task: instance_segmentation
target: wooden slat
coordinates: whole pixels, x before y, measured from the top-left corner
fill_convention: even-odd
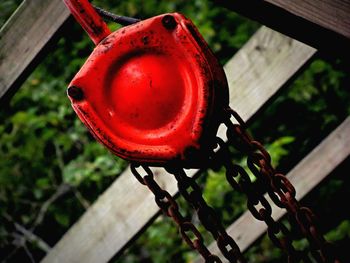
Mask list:
[[[128,169],[108,188],[78,221],[70,229],[43,260],[43,262],[107,262],[131,240],[159,211],[155,204],[153,195],[133,177]],[[263,26],[247,43],[226,65],[225,69],[230,87],[231,98],[231,106],[239,112],[245,120],[250,119],[258,109],[278,91],[280,87],[290,79],[302,65],[308,61],[315,52],[315,49],[284,36]],[[156,177],[161,186],[174,195],[177,190],[176,183],[172,176],[166,175],[162,169],[155,169]],[[191,170],[188,175],[192,175],[197,171]]]
[[[230,9],[257,21],[273,29],[291,37],[330,54],[326,55],[349,56],[348,48],[350,44],[350,1],[346,0],[270,0],[263,1],[259,0],[239,0],[235,1],[217,0],[212,0],[217,4],[222,5]]]
[[[336,32],[350,39],[350,1],[346,0],[315,0],[311,1],[301,0],[265,0],[265,1],[277,6],[295,15],[303,18],[321,26],[328,29]]]
[[[350,155],[350,117],[348,117],[342,124],[325,139],[291,171],[287,175],[289,179],[295,187],[297,195],[296,198],[300,200],[326,177],[343,161]],[[226,230],[236,241],[242,251],[246,250],[249,246],[265,232],[267,228],[265,223],[257,220],[253,217],[249,211],[247,211]],[[285,214],[285,211],[275,206],[269,197],[265,196],[271,205],[273,210],[272,217],[277,220]],[[227,262],[217,248],[216,244],[211,244],[209,248],[212,252],[220,256],[223,261]],[[203,262],[202,259],[198,259],[197,262]]]
[[[44,47],[69,16],[69,12],[64,5],[62,0],[25,0],[2,28],[0,32],[0,99],[12,89],[17,89],[19,84],[18,80],[22,79],[23,74],[28,74],[27,70],[39,53],[43,51]]]

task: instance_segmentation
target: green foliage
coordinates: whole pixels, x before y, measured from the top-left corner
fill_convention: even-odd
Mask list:
[[[269,145],[266,146],[266,150],[270,153],[272,161],[273,166],[276,167],[279,165],[281,159],[284,157],[288,156],[289,152],[287,148],[286,147],[295,141],[295,138],[291,136],[284,136],[277,139]]]
[[[28,262],[30,256],[23,246],[16,246],[18,232],[14,226],[18,223],[49,244],[53,246],[85,210],[111,183],[127,165],[125,161],[115,157],[94,140],[74,114],[65,93],[66,85],[81,66],[94,46],[76,23],[68,26],[55,48],[36,69],[13,98],[8,108],[0,112],[0,208],[0,259],[8,258],[8,262]],[[319,57],[312,62],[295,81],[276,98],[249,126],[254,136],[263,141],[273,159],[273,165],[283,172],[287,172],[350,113],[348,62],[340,59],[323,59]],[[245,19],[234,13],[214,5],[213,1],[205,0],[188,1],[184,0],[172,1],[141,0],[123,1],[117,4],[113,1],[97,0],[95,4],[117,13],[141,18],[145,18],[166,12],[180,11],[192,19],[222,63],[226,62],[250,37],[258,27],[256,23]],[[182,242],[177,229],[168,218],[161,216],[114,262],[192,262],[197,256]],[[307,201],[313,207],[329,215],[337,212],[337,217],[326,227],[327,239],[343,244],[350,239],[350,216],[338,205],[330,205],[340,203],[339,193],[349,198],[348,181],[342,180],[345,171],[340,170],[313,193]],[[203,189],[204,198],[212,205],[227,226],[246,210],[246,196],[233,190],[225,180],[225,171],[222,167],[217,171],[210,170],[198,179]],[[282,262],[286,259],[265,235],[246,253],[250,262]],[[182,213],[194,222],[205,237],[206,245],[213,240],[205,231],[182,198],[178,198]],[[0,2],[0,26],[6,20],[21,1],[5,0]],[[44,248],[33,241],[26,240],[25,244],[37,261],[44,256]],[[246,159],[234,152],[234,161],[246,167]],[[307,245],[303,238],[294,243],[300,249]],[[113,24],[109,24],[113,30],[120,27]],[[254,182],[255,177],[249,174]]]
[[[0,27],[4,24],[14,11],[19,5],[22,1],[23,0],[2,0],[0,4]]]
[[[14,225],[18,224],[35,234],[46,233],[39,237],[52,246],[84,211],[108,186],[126,166],[125,162],[115,157],[95,141],[75,115],[66,96],[65,91],[68,81],[80,67],[93,46],[80,30],[79,26],[75,25],[66,32],[73,35],[76,39],[61,38],[56,47],[55,51],[49,54],[44,61],[34,72],[12,99],[9,107],[0,112],[0,187],[0,215],[1,219],[0,236],[0,260],[6,258],[17,246],[12,242],[16,242]],[[18,257],[28,261],[30,257],[20,245],[18,251],[7,260],[14,261]],[[27,239],[26,246],[33,246],[32,254],[39,258],[43,256],[42,249]],[[5,1],[0,3],[0,10],[6,12],[3,8],[12,5],[12,12],[16,5],[16,1]]]
[[[347,238],[348,240],[350,237],[350,220],[344,220],[334,229],[330,231],[325,235],[326,239],[333,242]]]

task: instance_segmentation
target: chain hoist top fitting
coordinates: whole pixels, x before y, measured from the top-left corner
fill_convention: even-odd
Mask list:
[[[79,13],[78,19],[97,45],[88,59],[69,85],[68,93],[75,111],[96,138],[117,155],[128,160],[156,165],[175,160],[185,161],[189,159],[196,160],[196,151],[207,147],[205,142],[216,133],[219,124],[218,111],[228,103],[228,94],[227,83],[223,70],[192,22],[179,13],[164,14],[127,26],[107,35],[108,30],[92,7],[88,24],[82,16],[88,12]],[[83,8],[82,1],[68,1],[80,3],[79,8]],[[98,26],[93,27],[94,19],[97,19]]]

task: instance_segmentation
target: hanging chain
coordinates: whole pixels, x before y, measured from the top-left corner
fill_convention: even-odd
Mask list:
[[[184,170],[180,168],[176,167],[166,167],[167,171],[175,176],[178,183],[178,188],[180,193],[185,199],[189,204],[191,204],[196,211],[199,219],[202,224],[212,235],[216,241],[219,249],[225,257],[227,259],[231,262],[245,263],[246,261],[243,256],[238,246],[231,236],[229,236],[224,227],[221,223],[214,209],[207,204],[203,197],[199,186],[193,178],[187,176]]]
[[[224,156],[226,171],[226,178],[233,188],[246,193],[248,201],[247,205],[253,216],[257,219],[265,222],[268,227],[268,235],[274,244],[287,252],[289,262],[293,262],[298,261],[302,258],[305,262],[309,262],[300,252],[295,250],[292,245],[291,232],[282,224],[273,220],[271,207],[265,198],[263,193],[267,192],[272,200],[278,207],[286,209],[290,218],[291,225],[297,225],[302,234],[306,237],[310,244],[310,251],[314,258],[319,262],[340,262],[333,255],[331,246],[319,232],[316,221],[316,217],[309,208],[301,206],[296,199],[296,193],[295,189],[288,179],[282,174],[275,171],[271,164],[271,157],[260,143],[251,138],[245,129],[245,124],[241,117],[233,110],[228,108],[229,117],[224,122],[227,127],[227,137],[229,142],[239,151],[248,155],[247,162],[249,170],[253,173],[257,180],[253,185],[248,174],[241,166],[233,165],[229,156],[229,151],[221,139],[217,139]],[[230,120],[231,115],[239,124],[233,124]],[[264,207],[257,210],[256,206],[260,203]],[[240,175],[239,184],[236,179]],[[279,233],[283,237],[277,237]]]
[[[223,121],[227,128],[227,140],[240,152],[247,154],[247,166],[257,180],[253,183],[244,168],[232,162],[228,145],[220,138],[216,136],[216,144],[221,148],[215,159],[222,160],[226,170],[226,178],[232,188],[247,195],[247,206],[252,215],[258,220],[266,223],[268,236],[275,245],[287,253],[289,263],[303,261],[307,263],[312,262],[304,251],[297,251],[293,245],[293,234],[283,223],[273,220],[271,206],[263,194],[267,192],[273,202],[279,207],[287,210],[292,228],[295,224],[304,236],[309,241],[311,254],[317,262],[340,263],[334,256],[331,246],[318,231],[316,215],[308,208],[301,206],[296,197],[296,192],[294,187],[285,175],[276,172],[271,163],[271,157],[260,142],[253,139],[245,130],[246,124],[234,109],[226,108],[227,116]],[[187,176],[182,168],[170,166],[164,168],[170,173],[174,175],[177,181],[179,191],[186,201],[194,207],[201,223],[212,235],[216,241],[218,247],[222,253],[230,262],[245,263],[246,261],[233,238],[229,236],[213,208],[209,206],[203,198],[201,189],[194,179]],[[197,250],[207,263],[222,263],[219,257],[212,254],[204,244],[203,236],[193,224],[181,215],[178,204],[172,196],[155,181],[153,173],[149,167],[145,165],[131,164],[131,170],[133,174],[140,183],[147,186],[154,195],[156,203],[165,215],[171,218],[178,225],[182,238],[192,249]],[[116,15],[98,7],[93,7],[105,19],[124,25],[129,25],[139,22],[139,19]],[[141,166],[146,175],[141,175],[136,168]],[[229,120],[232,116],[239,124],[234,124]],[[208,155],[208,161],[214,158]]]
[[[263,184],[259,179],[254,184],[251,180],[248,174],[243,167],[232,163],[230,154],[227,146],[221,138],[217,138],[217,142],[220,147],[220,152],[217,157],[223,160],[226,171],[226,178],[232,188],[246,194],[247,198],[247,206],[252,215],[259,221],[264,221],[268,227],[267,232],[270,239],[276,246],[286,252],[288,256],[288,262],[297,262],[302,256],[302,254],[296,251],[292,244],[291,232],[280,222],[276,222],[272,217],[272,209],[269,203],[264,196],[266,189]],[[257,207],[259,204],[263,207],[258,210]],[[277,236],[279,233],[280,237]],[[239,178],[239,181],[236,179]]]
[[[325,262],[336,263],[341,262],[334,258],[331,246],[318,231],[315,214],[308,208],[301,206],[296,199],[296,192],[294,187],[284,175],[275,171],[271,164],[271,157],[262,144],[252,138],[245,129],[245,123],[237,113],[230,108],[226,111],[230,114],[223,122],[227,127],[227,139],[240,152],[247,154],[247,166],[257,179],[253,183],[244,168],[232,163],[228,145],[217,136],[216,144],[221,148],[215,159],[223,160],[226,171],[226,178],[232,188],[247,195],[247,206],[252,215],[257,219],[266,223],[268,236],[275,245],[287,253],[288,262],[312,262],[305,251],[297,251],[293,245],[293,234],[283,223],[273,220],[271,206],[263,194],[267,192],[273,202],[279,207],[287,210],[291,226],[297,225],[300,231],[309,242],[311,254],[317,262]],[[202,195],[201,189],[193,178],[187,176],[183,169],[173,166],[169,166],[165,169],[176,177],[179,191],[186,201],[193,206],[202,225],[211,233],[223,255],[231,262],[242,263],[246,262],[238,246],[222,225],[214,209],[207,204]],[[191,248],[198,251],[207,262],[222,262],[217,256],[212,254],[204,244],[203,237],[195,226],[180,214],[178,205],[173,197],[166,191],[160,187],[154,179],[153,173],[148,166],[142,165],[143,171],[147,173],[142,177],[136,168],[140,165],[132,164],[131,171],[140,183],[147,186],[154,194],[156,203],[166,216],[171,217],[178,226],[183,239]],[[232,115],[239,124],[234,124],[229,120]],[[190,234],[195,236],[194,240],[190,239]]]
[[[191,222],[186,220],[181,214],[177,203],[173,197],[165,190],[160,187],[158,183],[154,179],[153,173],[148,166],[142,165],[142,167],[146,175],[142,176],[137,170],[138,165],[134,164],[131,164],[131,170],[133,174],[140,183],[147,186],[154,195],[156,203],[165,215],[173,219],[174,222],[178,225],[181,235],[183,239],[192,249],[197,250],[207,263],[223,263],[217,256],[210,253],[210,252],[204,244],[204,241],[202,236],[198,230]],[[191,233],[195,238],[193,241],[191,238]]]

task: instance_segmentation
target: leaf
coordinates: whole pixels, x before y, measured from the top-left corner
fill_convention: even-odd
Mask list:
[[[65,227],[67,227],[69,225],[70,221],[69,217],[66,213],[62,212],[55,212],[54,215],[55,220],[61,225]]]
[[[46,178],[40,178],[36,180],[36,186],[43,189],[48,188],[50,184],[50,182],[49,178],[45,177]]]
[[[267,151],[270,153],[273,166],[276,167],[278,166],[282,158],[288,155],[289,151],[287,150],[286,146],[290,145],[291,143],[295,141],[295,138],[291,136],[284,136],[277,139],[272,143],[271,144],[266,146]]]
[[[332,242],[333,242],[347,238],[350,238],[350,220],[343,220],[337,227],[328,232],[325,236],[326,239]]]
[[[37,188],[35,188],[34,190],[33,188],[33,193],[36,199],[38,199],[38,200],[42,198],[43,196],[43,191],[41,189]]]

